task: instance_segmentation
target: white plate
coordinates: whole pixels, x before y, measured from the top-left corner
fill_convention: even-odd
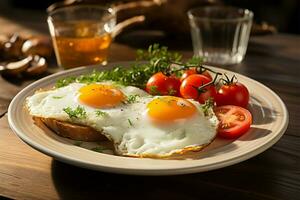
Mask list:
[[[57,80],[67,76],[73,76],[90,72],[96,67],[82,67],[54,74],[35,82],[28,86],[15,96],[9,107],[8,114],[8,118],[11,129],[25,142],[34,148],[60,161],[78,166],[102,171],[126,174],[147,175],[162,175],[183,174],[207,171],[224,167],[246,160],[262,152],[272,146],[282,136],[288,125],[288,112],[282,100],[270,89],[256,81],[239,74],[235,73],[240,82],[244,83],[248,88],[251,96],[249,109],[253,115],[253,124],[250,130],[246,134],[235,140],[225,140],[218,138],[201,152],[197,152],[187,156],[179,157],[175,160],[152,159],[146,158],[135,158],[123,157],[96,152],[76,146],[68,139],[62,138],[53,133],[48,129],[42,129],[34,125],[33,121],[24,107],[24,102],[26,98],[34,93],[37,89],[53,86]],[[96,69],[108,69],[119,64],[128,66],[131,62],[124,62],[122,63],[113,63],[104,68],[99,67]],[[211,68],[217,71],[224,72],[230,75],[232,72],[218,68]]]

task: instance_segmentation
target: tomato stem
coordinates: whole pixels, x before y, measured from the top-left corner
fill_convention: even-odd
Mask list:
[[[221,73],[215,71],[209,68],[205,67],[202,65],[197,65],[197,66],[185,63],[183,63],[175,61],[166,61],[160,58],[153,63],[154,68],[155,67],[156,67],[163,62],[163,64],[167,65],[167,67],[165,71],[163,72],[161,72],[167,76],[173,75],[172,74],[180,71],[185,70],[196,67],[196,72],[200,74],[201,74],[206,71],[212,72],[212,73],[216,74],[216,76],[220,75]],[[180,66],[180,68],[174,69],[171,68],[172,64],[174,64]],[[226,76],[228,81],[229,81],[228,77]]]
[[[224,73],[224,75],[226,79],[222,78],[220,79],[222,80],[224,85],[230,85],[235,83],[239,81],[238,80],[236,76],[234,74],[230,79],[226,73]]]
[[[181,66],[181,68],[173,70],[172,71],[173,73],[176,72],[183,70],[185,70],[195,67],[197,72],[201,74],[205,71],[206,71],[206,70],[211,72],[215,74],[219,73],[217,72],[215,72],[215,71],[203,66],[204,65],[199,65],[197,66],[189,64],[186,64],[174,61],[169,61],[173,64],[175,64]]]
[[[215,85],[215,83],[219,75],[222,75],[222,73],[219,73],[217,72],[213,80],[205,84],[198,87],[194,87],[196,90],[197,88],[198,94],[198,98],[200,95],[201,94],[206,91],[205,87],[212,85]]]
[[[198,94],[197,95],[197,100],[201,94],[207,91],[206,87],[211,85],[215,85],[215,83],[219,75],[222,75],[222,73],[216,73],[216,74],[213,80],[205,84],[204,85],[202,81],[202,85],[198,87],[196,86],[190,85],[195,89],[196,89]]]
[[[158,68],[158,65],[163,63],[168,66],[166,68],[163,72],[162,70],[162,72],[164,75],[169,76],[173,73],[171,73],[171,67],[170,69],[171,63],[166,61],[161,58],[158,58],[153,64],[154,68]]]

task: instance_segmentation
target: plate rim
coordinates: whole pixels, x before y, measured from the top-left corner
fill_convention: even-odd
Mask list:
[[[252,151],[237,157],[215,163],[208,164],[199,168],[199,166],[194,166],[181,168],[163,169],[150,169],[128,168],[121,167],[119,168],[100,165],[96,165],[91,163],[84,162],[76,158],[67,156],[60,153],[44,147],[40,144],[32,140],[18,128],[14,121],[12,113],[18,99],[28,92],[31,88],[44,82],[44,81],[59,77],[72,76],[72,73],[77,73],[83,72],[87,73],[93,69],[97,68],[101,70],[106,68],[99,68],[100,65],[91,65],[93,66],[88,66],[76,68],[58,72],[51,75],[45,77],[30,84],[24,88],[14,97],[9,106],[8,111],[8,119],[9,125],[13,131],[20,139],[33,148],[53,158],[61,161],[67,163],[77,166],[85,168],[123,174],[146,175],[167,175],[184,174],[207,171],[225,167],[244,161],[257,155],[269,148],[277,142],[282,136],[286,130],[288,126],[289,118],[289,114],[285,104],[277,94],[272,90],[263,84],[253,79],[241,74],[229,70],[216,67],[208,66],[211,68],[220,69],[227,72],[236,74],[252,82],[266,90],[274,96],[279,104],[283,112],[283,119],[284,123],[281,124],[279,128],[278,133],[268,140],[266,141],[260,146]],[[115,66],[122,65],[129,65],[133,63],[133,61],[124,61],[122,62],[115,62],[109,63],[110,68],[109,66],[108,70]]]

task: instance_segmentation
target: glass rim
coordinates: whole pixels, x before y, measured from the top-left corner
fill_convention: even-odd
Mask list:
[[[116,14],[115,10],[113,8],[106,6],[90,4],[78,4],[76,5],[71,5],[60,7],[57,8],[49,12],[48,13],[48,18],[51,17],[52,19],[53,15],[54,15],[58,13],[59,12],[67,11],[67,10],[79,8],[96,8],[100,9],[104,11],[106,11],[111,14],[114,15]]]
[[[252,19],[254,15],[252,11],[248,9],[240,8],[232,6],[206,6],[202,7],[198,7],[190,9],[187,13],[189,19],[196,19],[200,21],[219,22],[238,22],[250,20]],[[241,12],[245,15],[244,16],[232,18],[224,19],[222,19],[214,17],[201,16],[197,16],[192,12],[199,11],[203,11],[208,9],[224,9],[238,11],[238,12],[243,11]]]

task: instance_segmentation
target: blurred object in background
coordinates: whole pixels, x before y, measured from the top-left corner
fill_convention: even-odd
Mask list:
[[[279,32],[283,32],[296,34],[300,34],[300,0],[266,0],[262,1],[240,0],[223,0],[225,4],[239,7],[243,7],[249,9],[253,11],[255,15],[255,21],[260,24],[266,22],[273,25],[277,28]]]
[[[210,64],[228,65],[240,63],[243,59],[246,53],[250,33],[252,24],[253,14],[250,10],[226,6],[209,6],[207,7],[201,7],[192,9],[188,11],[189,20],[190,24],[194,51],[194,56],[199,56],[204,58],[205,63]]]
[[[117,13],[117,18],[118,22],[129,18],[135,16],[143,15],[146,19],[144,23],[139,25],[139,29],[148,30],[161,30],[168,34],[172,36],[189,35],[190,29],[188,23],[188,19],[186,13],[190,8],[200,6],[210,5],[214,5],[219,4],[219,0],[190,0],[186,1],[178,0],[137,0],[133,1],[109,0],[98,2],[100,1],[94,0],[83,0],[79,1],[73,0],[67,0],[58,3],[50,9],[55,9],[55,7],[71,5],[72,4],[86,4],[84,3],[95,4],[108,5],[112,7]]]
[[[21,77],[28,76],[32,77],[41,75],[46,72],[48,64],[47,65],[46,58],[51,58],[52,50],[52,46],[50,41],[48,37],[34,36],[26,38],[22,37],[17,34],[14,34],[10,36],[4,35],[0,35],[0,73],[5,76],[12,77]]]
[[[145,18],[144,16],[134,16],[116,24],[116,16],[118,11],[117,7],[112,8],[94,4],[90,5],[86,3],[84,4],[69,4],[64,2],[52,5],[47,10],[49,15],[48,19],[48,23],[54,46],[58,65],[66,69],[81,66],[99,64],[105,65],[107,62],[108,51],[114,37],[120,33],[124,28],[136,23],[144,22]]]
[[[112,41],[112,32],[116,22],[116,16],[113,10],[102,6],[74,5],[66,7],[61,7],[49,12],[48,23],[54,46],[54,48],[58,65],[66,69],[80,66],[98,64],[106,64],[107,60],[108,50]]]
[[[61,2],[64,0],[8,0],[6,1],[10,1],[13,6],[17,8],[37,9],[39,10],[41,9],[45,10],[48,6],[56,2]]]
[[[253,23],[251,31],[251,35],[264,35],[277,33],[277,30],[275,26],[273,25],[268,24],[270,23],[264,22],[259,23],[261,24],[255,23]]]
[[[169,37],[183,38],[189,38],[190,29],[188,25],[188,21],[186,13],[189,9],[201,6],[216,6],[224,4],[221,0],[191,0],[187,1],[175,0],[144,0],[136,1],[138,0],[124,1],[108,0],[100,3],[110,6],[116,10],[117,14],[118,21],[121,21],[134,15],[142,15],[146,17],[145,22],[137,27],[133,27],[136,29],[151,30],[151,31],[156,30],[161,31]],[[64,1],[58,2],[48,8],[48,11],[60,7],[77,4],[92,4],[99,5],[99,1],[91,0],[83,0],[79,1],[73,0],[66,0]],[[276,28],[265,23],[263,24],[255,24],[254,28],[251,33],[254,35],[258,34],[260,35],[265,34],[276,33]]]
[[[162,30],[172,35],[178,35],[182,34],[189,35],[187,31],[188,29],[187,19],[185,15],[187,10],[191,8],[206,5],[222,4],[240,7],[249,9],[253,11],[255,15],[255,22],[258,23],[253,25],[254,34],[273,33],[275,27],[281,32],[300,34],[300,1],[296,0],[271,0],[261,1],[239,0],[160,0],[137,0],[134,2],[151,1],[157,5],[153,7],[132,7],[125,10],[119,14],[118,20],[121,20],[133,15],[145,15],[147,19],[145,23],[135,28],[143,29]],[[1,0],[1,5],[4,2],[10,2],[12,8],[16,7],[20,8],[37,9],[44,10],[51,4],[57,2],[63,2],[58,0],[42,0],[44,1],[36,0]],[[103,5],[117,4],[124,3],[133,2],[133,0],[80,0],[83,2],[95,3]],[[75,0],[66,0],[66,2],[72,2]],[[265,26],[265,22],[272,26]],[[5,10],[2,11],[0,15],[3,15]],[[10,17],[15,17],[11,15]]]

